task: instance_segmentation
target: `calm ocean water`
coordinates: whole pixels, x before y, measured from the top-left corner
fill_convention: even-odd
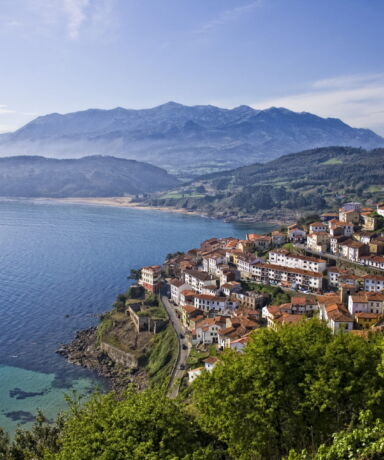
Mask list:
[[[98,314],[109,309],[116,295],[127,289],[129,269],[163,261],[167,253],[196,247],[200,241],[213,236],[243,236],[248,231],[268,232],[272,227],[266,225],[231,224],[195,216],[120,208],[16,201],[1,201],[0,206],[0,319],[0,425],[13,432],[18,422],[30,427],[30,417],[40,407],[50,418],[66,406],[62,395],[75,389],[80,393],[88,393],[99,382],[90,372],[68,364],[54,352],[60,344],[70,341],[76,330],[96,324]]]

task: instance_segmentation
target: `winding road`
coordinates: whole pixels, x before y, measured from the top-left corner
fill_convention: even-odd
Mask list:
[[[177,335],[178,341],[178,356],[174,367],[172,373],[169,385],[168,397],[172,398],[176,398],[179,392],[180,382],[186,371],[185,371],[191,347],[185,334],[185,330],[176,313],[174,308],[169,301],[168,297],[163,295],[161,298],[163,304],[167,312],[172,325]],[[184,344],[188,348],[182,349]]]

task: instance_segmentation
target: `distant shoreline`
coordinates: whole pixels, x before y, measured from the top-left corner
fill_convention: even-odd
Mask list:
[[[78,198],[75,197],[71,198],[48,198],[49,201],[53,201],[58,202],[72,204],[80,204],[100,206],[124,207],[137,209],[142,210],[150,210],[166,212],[172,212],[190,215],[205,216],[204,213],[195,211],[190,211],[182,209],[169,207],[154,206],[150,206],[142,205],[132,202],[132,197],[90,197]]]
[[[264,216],[260,218],[250,216],[241,218],[227,218],[217,215],[209,215],[201,211],[190,211],[185,209],[162,206],[155,206],[145,205],[132,201],[132,197],[67,197],[63,198],[49,197],[0,197],[0,201],[28,201],[40,203],[52,203],[97,206],[102,206],[128,208],[140,210],[157,211],[202,217],[220,220],[230,223],[245,223],[250,224],[265,223],[277,225],[286,225],[292,223],[292,218],[269,219]]]

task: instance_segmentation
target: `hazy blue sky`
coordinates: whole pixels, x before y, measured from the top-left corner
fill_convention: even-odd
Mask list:
[[[173,100],[186,104],[212,104],[228,107],[245,104],[260,108],[276,105],[326,116],[338,116],[354,126],[369,127],[384,135],[384,0],[0,0],[0,131],[14,129],[40,114],[81,110],[91,107],[108,108],[119,106],[134,108],[149,107]]]

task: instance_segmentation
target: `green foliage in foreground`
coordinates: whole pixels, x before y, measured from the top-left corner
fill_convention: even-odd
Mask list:
[[[344,429],[357,421],[360,410],[370,409],[375,417],[384,417],[384,375],[379,371],[382,357],[379,338],[373,337],[367,341],[353,334],[341,334],[333,337],[326,326],[316,320],[311,320],[294,327],[282,327],[276,331],[269,329],[260,330],[254,334],[244,354],[227,353],[211,373],[205,373],[195,381],[193,399],[199,413],[198,420],[203,428],[228,446],[230,457],[238,459],[280,459],[287,455],[291,449],[315,451],[320,445],[330,441],[333,433]]]
[[[86,460],[101,459],[105,460],[134,459],[194,459],[213,458],[206,449],[210,440],[208,436],[204,434],[185,411],[181,404],[167,398],[158,390],[147,391],[140,393],[133,390],[128,390],[123,400],[119,401],[112,395],[96,395],[82,408],[76,405],[72,405],[72,417],[66,422],[60,439],[61,447],[59,453],[46,456],[50,459],[65,460],[81,459]]]
[[[82,406],[76,401],[71,401],[69,413],[53,425],[37,424],[31,432],[20,432],[12,444],[0,430],[0,458],[6,460],[37,459],[54,460],[177,459],[192,460],[228,459],[237,460],[345,460],[349,459],[372,460],[384,458],[384,343],[382,334],[375,334],[366,339],[350,334],[333,335],[325,325],[317,320],[309,320],[294,326],[284,326],[277,329],[260,329],[254,333],[244,353],[225,352],[212,373],[203,373],[193,384],[187,401],[169,400],[161,389],[150,389],[140,393],[130,388],[120,401],[113,395],[95,395]]]
[[[288,460],[346,460],[350,459],[371,460],[381,460],[384,456],[384,422],[379,419],[373,420],[371,411],[361,411],[358,426],[334,434],[333,442],[328,446],[322,445],[314,456],[305,451],[298,453],[291,451]]]
[[[42,432],[40,442],[30,442],[26,433],[20,443],[18,439],[11,445],[0,437],[0,458],[6,460],[46,459],[51,460],[123,460],[127,459],[138,460],[176,459],[193,460],[214,459],[219,458],[217,449],[214,449],[213,440],[201,430],[179,402],[171,400],[158,390],[139,392],[129,388],[122,399],[118,399],[112,394],[105,395],[95,394],[82,408],[77,401],[71,401],[69,417],[62,423],[60,436],[51,436],[48,441]],[[35,433],[30,436],[39,439]]]

